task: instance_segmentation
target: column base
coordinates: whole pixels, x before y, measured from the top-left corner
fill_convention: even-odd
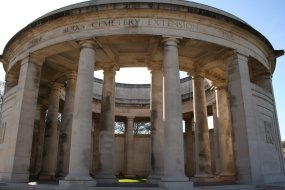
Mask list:
[[[59,186],[70,187],[90,187],[95,186],[97,185],[95,180],[89,176],[72,175],[70,174],[63,179],[65,180],[59,180]]]
[[[150,175],[147,179],[147,183],[150,184],[159,184],[159,183],[161,180],[162,176],[160,176]]]
[[[125,174],[124,177],[131,178],[136,177],[136,175],[132,174]]]
[[[39,179],[44,180],[51,180],[56,179],[55,174],[43,173],[39,175]]]
[[[234,176],[218,176],[220,175],[212,176],[211,175],[207,177],[196,177],[191,178],[191,181],[193,181],[195,185],[231,185],[236,183],[235,178]]]
[[[228,175],[220,174],[219,178],[220,178],[221,181],[228,183],[234,184],[236,181],[235,175],[230,174],[232,175]]]
[[[111,175],[107,175],[99,174],[95,176],[95,178],[98,184],[111,184],[118,183],[118,180],[115,176]]]
[[[167,190],[193,190],[193,183],[189,181],[189,179],[185,177],[181,178],[168,178],[162,177],[160,183],[159,181],[159,186]]]
[[[191,177],[191,182],[192,180],[195,184],[199,184],[210,183],[219,182],[219,177],[217,176],[215,176],[211,174],[196,174],[192,179]]]
[[[59,186],[68,187],[93,187],[97,185],[96,180],[92,179],[93,180],[59,180]]]

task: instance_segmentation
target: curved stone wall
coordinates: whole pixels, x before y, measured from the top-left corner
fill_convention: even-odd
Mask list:
[[[123,105],[149,105],[150,103],[150,91],[151,85],[149,84],[132,84],[116,83],[116,104],[118,105],[122,104]],[[188,77],[180,80],[181,86],[181,97],[183,102],[191,100],[192,98],[193,91],[192,90],[192,80]],[[102,92],[102,86],[103,80],[94,77],[93,92],[94,99],[101,100]],[[210,86],[210,85],[206,80],[205,82],[205,91],[209,90]]]

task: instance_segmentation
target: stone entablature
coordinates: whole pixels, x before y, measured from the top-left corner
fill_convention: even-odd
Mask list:
[[[149,2],[134,3],[126,1],[126,2],[104,5],[109,2],[99,2],[98,5],[94,4],[92,8],[85,9],[84,5],[90,5],[82,3],[81,8],[71,7],[71,13],[61,15],[60,11],[54,17],[52,13],[34,22],[28,26],[29,30],[25,28],[10,41],[6,47],[3,54],[4,66],[8,71],[21,59],[29,54],[29,52],[35,52],[40,56],[48,57],[50,53],[44,52],[40,49],[49,47],[55,49],[61,48],[57,53],[68,50],[74,47],[74,44],[60,45],[62,43],[96,37],[122,34],[129,35],[139,35],[176,36],[182,38],[188,38],[205,41],[233,49],[252,57],[262,63],[268,70],[273,71],[275,67],[274,58],[274,52],[270,43],[258,32],[245,23],[226,13],[219,11],[216,14],[217,9],[209,9],[212,11],[205,15],[182,6],[194,6],[193,9],[209,8],[200,5],[184,3],[176,8],[177,5],[172,5],[161,3],[153,3],[159,7],[153,6],[148,6]],[[185,17],[185,11],[191,13],[192,10],[195,15],[191,17]],[[167,11],[156,12],[157,8],[165,9],[163,7],[172,7],[165,10]],[[231,28],[225,20],[220,20],[220,17],[229,19],[227,21],[231,23]],[[99,21],[96,12],[101,11]],[[7,65],[5,60],[9,60],[9,66]],[[113,12],[119,8],[120,11]],[[31,29],[33,32],[32,36],[30,33]],[[130,7],[124,10],[125,6]],[[135,11],[130,11],[135,7]],[[20,36],[25,36],[24,40]],[[155,17],[149,16],[155,14]],[[87,18],[85,14],[89,14]],[[217,16],[212,16],[211,13]],[[74,15],[77,15],[75,19]]]

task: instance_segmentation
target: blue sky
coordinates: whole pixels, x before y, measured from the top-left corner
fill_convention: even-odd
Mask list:
[[[242,19],[263,34],[272,44],[275,49],[285,49],[285,0],[273,0],[275,1],[266,0],[193,0],[196,2],[208,5],[228,12]],[[1,55],[5,45],[14,34],[32,21],[48,12],[49,12],[58,8],[82,1],[78,0],[33,0],[17,1],[17,5],[15,5],[15,1],[6,1],[0,1],[0,26],[1,24],[0,33],[0,53]],[[276,69],[273,78],[273,88],[274,88],[281,135],[281,139],[285,140],[285,101],[281,98],[285,97],[285,85],[283,84],[285,81],[285,56],[278,58]],[[4,80],[4,72],[2,71],[2,67],[0,64],[0,80]],[[127,75],[121,74],[122,77]],[[120,75],[116,76],[120,78]]]

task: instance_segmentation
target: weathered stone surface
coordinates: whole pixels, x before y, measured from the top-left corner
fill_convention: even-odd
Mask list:
[[[202,183],[214,183],[218,182],[263,185],[267,183],[285,181],[285,169],[281,150],[280,137],[274,98],[270,79],[275,68],[275,52],[268,40],[249,25],[236,17],[217,9],[194,3],[181,1],[159,0],[155,2],[148,0],[99,0],[76,4],[50,13],[33,22],[18,33],[7,45],[4,52],[0,57],[7,73],[7,80],[1,116],[0,135],[0,182],[27,182],[29,178],[48,171],[54,177],[56,172],[61,176],[68,176],[59,184],[80,185],[95,184],[90,175],[100,176],[106,182],[116,182],[115,174],[123,173],[126,167],[128,176],[134,175],[155,177],[157,182],[165,189],[192,189],[192,184],[185,175],[185,159],[187,175],[203,178]],[[116,68],[131,67],[150,67],[153,75],[152,84],[115,84],[114,73],[105,71],[104,80],[93,79],[93,70],[107,69],[110,65]],[[127,129],[127,134],[114,136],[113,126],[115,120],[125,121],[128,117],[136,121],[152,121],[152,135],[131,136]],[[58,132],[56,123],[58,112],[63,114],[61,137],[66,135],[66,143],[59,142],[59,156],[57,158]],[[187,129],[183,140],[182,115],[186,119],[195,112],[196,129],[189,133],[189,121],[185,121]],[[191,77],[179,80],[179,70],[191,73],[203,72],[203,77],[194,78],[192,86]],[[67,89],[58,90],[56,94],[49,94],[48,87],[52,82],[66,85]],[[47,121],[43,111],[41,118],[35,117],[37,104],[49,108]],[[207,119],[212,114],[215,118],[214,137],[209,135]],[[76,84],[66,80],[66,74],[78,70]],[[46,140],[45,150],[42,149],[44,128],[46,123],[47,138],[51,132],[53,137]],[[228,88],[215,93],[214,88],[219,89],[219,82],[228,83]],[[32,159],[31,154],[33,134],[39,137],[33,147]],[[42,126],[38,131],[33,131],[35,120]],[[216,114],[210,107],[216,104]],[[34,172],[29,174],[30,163]],[[154,65],[159,65],[162,69],[154,69]],[[54,169],[58,159],[58,172]],[[196,155],[195,159],[191,160],[191,154]],[[211,171],[215,171],[215,175],[212,179]],[[92,121],[97,124],[93,130]],[[42,155],[46,159],[42,165]],[[91,169],[91,156],[93,161]],[[193,168],[194,162],[197,167]]]

